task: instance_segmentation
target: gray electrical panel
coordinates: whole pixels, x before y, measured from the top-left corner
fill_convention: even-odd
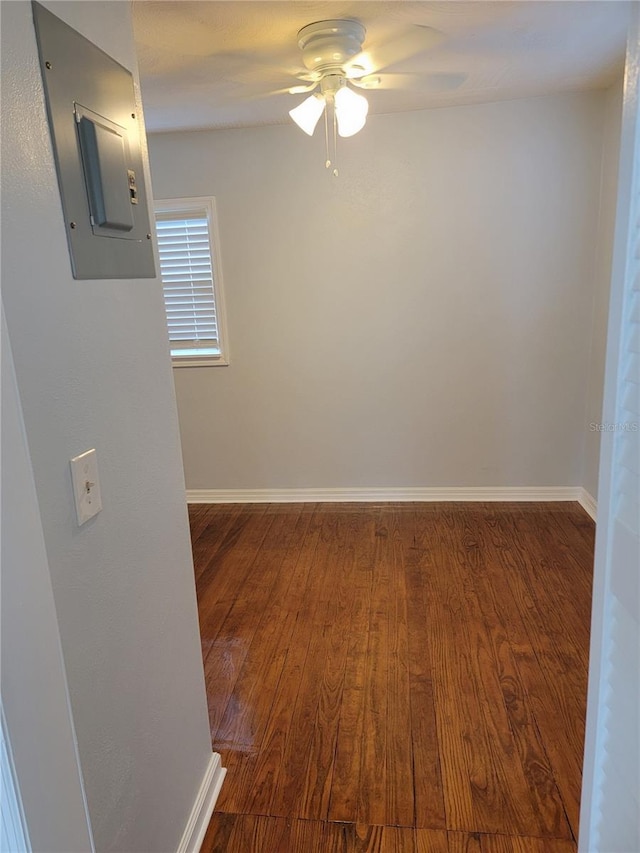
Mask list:
[[[156,276],[140,145],[140,124],[137,114],[132,74],[125,68],[38,3],[32,2],[47,109],[74,279],[139,278]]]

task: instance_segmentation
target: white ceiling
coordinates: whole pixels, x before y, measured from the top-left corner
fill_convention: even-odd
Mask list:
[[[383,56],[385,47],[421,33],[416,27],[433,27],[443,35],[437,44],[390,68],[394,72],[407,72],[400,80],[410,88],[367,91],[371,113],[386,113],[448,105],[472,103],[606,87],[622,72],[629,4],[620,0],[549,0],[545,2],[522,0],[449,0],[445,2],[371,2],[364,0],[345,2],[272,2],[268,0],[198,0],[134,0],[134,23],[147,127],[149,131],[250,126],[288,122],[288,111],[306,96],[287,94],[286,89],[301,82],[294,76],[303,70],[296,34],[306,24],[330,18],[357,18],[368,30],[364,46]],[[268,94],[284,88],[285,93]]]

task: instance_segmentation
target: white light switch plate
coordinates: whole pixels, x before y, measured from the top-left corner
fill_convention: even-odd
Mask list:
[[[96,450],[92,449],[71,459],[70,462],[78,526],[83,524],[98,513],[102,508]]]

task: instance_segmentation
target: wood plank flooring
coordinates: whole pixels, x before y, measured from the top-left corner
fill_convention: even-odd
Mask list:
[[[585,714],[594,524],[575,503],[193,505],[190,509],[196,580],[213,746],[229,770],[201,853],[312,853],[318,851],[401,853],[569,853],[576,851]]]

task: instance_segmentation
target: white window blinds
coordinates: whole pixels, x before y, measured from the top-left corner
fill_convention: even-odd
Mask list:
[[[218,299],[219,286],[212,226],[213,207],[206,203],[199,207],[170,209],[168,201],[156,210],[157,239],[171,352],[173,360],[209,360],[223,357]]]

